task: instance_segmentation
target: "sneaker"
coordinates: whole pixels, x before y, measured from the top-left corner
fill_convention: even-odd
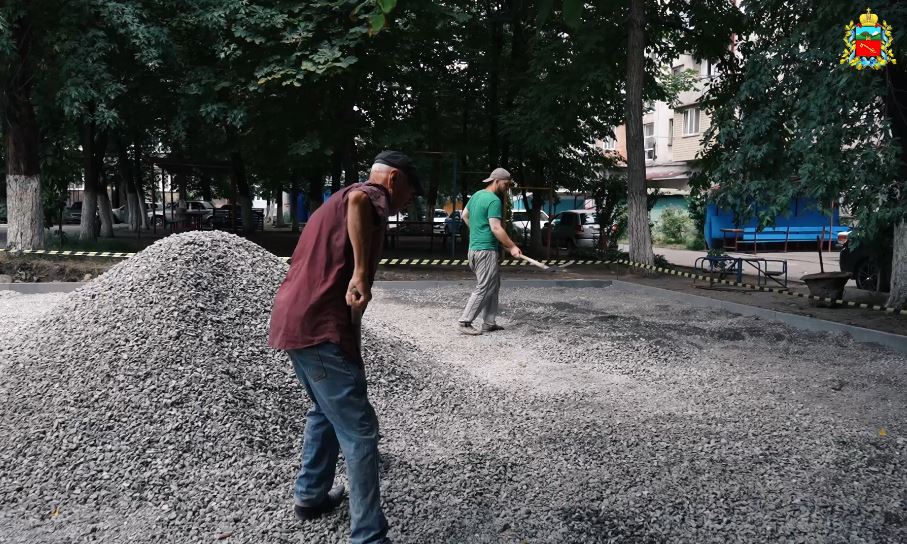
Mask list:
[[[501,325],[493,324],[489,325],[485,324],[482,328],[482,332],[491,332],[500,331],[504,330],[504,327],[500,326]]]
[[[343,485],[338,485],[330,490],[324,501],[319,506],[307,506],[295,505],[294,510],[295,516],[301,521],[306,521],[316,519],[327,513],[331,512],[342,503],[345,493],[345,489]]]
[[[481,335],[482,333],[481,331],[474,328],[468,323],[458,322],[458,328],[459,332],[468,335]]]

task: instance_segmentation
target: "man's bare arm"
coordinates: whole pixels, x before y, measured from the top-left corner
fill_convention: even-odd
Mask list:
[[[347,222],[348,235],[353,249],[354,265],[353,276],[348,287],[346,298],[347,304],[360,311],[364,311],[371,298],[368,276],[370,257],[369,253],[373,234],[374,216],[374,209],[367,194],[361,191],[352,191],[348,199]]]
[[[518,258],[522,253],[519,247],[510,239],[499,218],[489,218],[489,225],[494,236],[502,245],[514,258]]]

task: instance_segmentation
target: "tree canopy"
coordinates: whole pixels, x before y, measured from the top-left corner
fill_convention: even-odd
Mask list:
[[[792,198],[811,197],[826,211],[841,204],[858,218],[863,238],[886,235],[906,217],[904,139],[907,135],[905,60],[881,70],[856,70],[840,61],[845,25],[865,12],[865,4],[847,0],[807,3],[773,0],[743,2],[746,26],[733,53],[726,56],[723,77],[712,88],[707,102],[714,122],[707,136],[712,142],[702,157],[703,173],[697,184],[702,192],[718,186],[712,197],[719,204],[745,218],[757,217],[764,226],[787,211]],[[899,50],[907,41],[907,4],[889,0],[873,7],[895,29],[894,44]],[[907,303],[907,280],[893,284],[891,304],[902,306]]]

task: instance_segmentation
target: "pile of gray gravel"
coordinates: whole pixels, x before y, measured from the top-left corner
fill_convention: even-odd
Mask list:
[[[0,502],[4,517],[17,519],[19,537],[52,529],[61,541],[85,535],[102,535],[101,540],[124,538],[144,540],[179,535],[180,540],[210,540],[214,534],[229,532],[234,520],[254,513],[244,505],[255,504],[255,512],[285,509],[286,501],[267,502],[270,490],[287,489],[286,481],[293,468],[288,453],[302,426],[302,401],[282,355],[266,348],[267,328],[273,293],[288,269],[279,259],[249,241],[226,233],[190,233],[165,238],[65,298],[36,321],[0,338]],[[11,536],[0,529],[0,541]]]

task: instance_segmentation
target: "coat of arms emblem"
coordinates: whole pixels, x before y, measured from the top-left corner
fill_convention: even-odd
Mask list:
[[[852,21],[846,26],[844,39],[846,47],[841,57],[840,63],[849,65],[858,70],[869,68],[878,70],[890,63],[897,64],[891,50],[893,38],[893,32],[891,26],[885,21],[879,24],[879,16],[867,8],[867,12],[859,17],[859,26]]]

